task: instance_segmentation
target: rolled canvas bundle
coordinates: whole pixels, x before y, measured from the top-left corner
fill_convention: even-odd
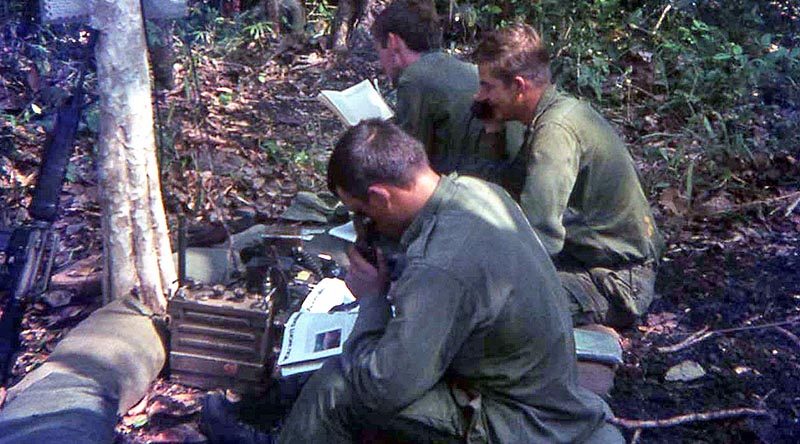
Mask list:
[[[0,413],[0,443],[45,443],[58,442],[81,443],[108,443],[114,440],[114,430],[118,417],[143,397],[165,363],[164,346],[147,309],[132,298],[115,301],[96,311],[72,330],[57,346],[46,362],[9,390],[7,400]]]

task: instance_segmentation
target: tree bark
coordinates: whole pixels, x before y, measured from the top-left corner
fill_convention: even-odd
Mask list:
[[[172,34],[172,26],[171,21],[165,20],[152,20],[149,35],[147,35],[148,50],[150,54],[150,60],[152,67],[154,88],[158,91],[168,91],[174,88],[175,84],[173,68],[176,58],[173,50],[171,38]]]
[[[98,163],[104,251],[104,266],[103,293],[106,301],[133,295],[137,297],[156,313],[164,313],[166,305],[166,295],[176,280],[175,268],[172,258],[165,215],[161,196],[154,135],[150,80],[146,52],[146,44],[139,0],[94,0],[94,13],[91,25],[100,32],[96,48],[98,87],[100,102],[100,125]]]
[[[268,18],[272,24],[272,31],[275,36],[280,36],[281,32],[281,18],[279,0],[264,0],[263,4]]]
[[[371,12],[374,4],[374,0],[339,0],[332,27],[331,44],[331,49],[338,53],[343,53],[348,51],[350,44],[350,38],[356,26],[364,26],[368,28],[372,22]],[[367,23],[358,23],[365,19]]]
[[[347,52],[348,48],[349,35],[355,22],[358,8],[358,0],[339,0],[334,19],[331,41],[331,47],[335,52],[340,53]]]

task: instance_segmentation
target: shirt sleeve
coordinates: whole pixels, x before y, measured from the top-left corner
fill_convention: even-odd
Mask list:
[[[563,249],[566,231],[563,222],[563,216],[578,175],[580,156],[577,138],[566,128],[556,123],[548,123],[534,132],[530,142],[531,146],[526,175],[520,198],[520,206],[551,257],[557,254]]]
[[[366,407],[376,412],[395,413],[419,398],[441,379],[461,345],[472,330],[470,320],[475,313],[468,309],[468,296],[461,283],[443,269],[418,264],[409,266],[389,292],[389,297],[394,301],[395,317],[385,317],[387,306],[372,301],[359,307],[359,316],[353,331],[345,344],[341,358],[345,374],[358,398]],[[382,328],[381,319],[386,319]]]

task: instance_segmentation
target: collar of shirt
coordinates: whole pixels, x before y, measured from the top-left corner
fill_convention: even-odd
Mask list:
[[[405,231],[401,237],[400,242],[401,249],[405,251],[408,247],[419,235],[422,230],[425,221],[438,212],[442,203],[446,201],[455,191],[455,181],[457,177],[457,173],[453,173],[447,176],[441,176],[440,180],[433,194],[416,217],[411,224]]]
[[[536,123],[546,110],[550,108],[556,101],[558,94],[556,86],[552,84],[546,88],[537,104],[533,119],[528,123],[525,133],[523,147],[527,144],[530,135]]]
[[[422,53],[420,57],[417,61],[406,67],[402,70],[398,79],[398,83],[400,83],[415,69],[424,69],[424,65],[433,64],[439,59],[448,55],[440,50],[435,50],[428,52]]]

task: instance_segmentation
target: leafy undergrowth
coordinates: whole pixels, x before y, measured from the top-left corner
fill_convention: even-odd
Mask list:
[[[658,108],[661,99],[631,88],[625,102],[601,101],[603,112],[618,125],[629,142],[669,248],[659,276],[659,299],[638,327],[624,332],[625,363],[619,370],[610,403],[617,416],[632,419],[650,419],[743,407],[767,410],[768,417],[704,421],[642,431],[639,442],[797,442],[800,437],[800,338],[800,323],[786,323],[800,319],[800,148],[789,146],[745,153],[706,149],[710,138],[684,129],[685,120]],[[173,227],[179,213],[204,224],[250,216],[270,220],[280,214],[298,190],[323,190],[326,154],[344,127],[314,98],[321,88],[339,89],[378,74],[378,67],[370,51],[356,51],[342,59],[313,48],[276,55],[276,42],[264,36],[243,38],[235,21],[215,17],[203,38],[217,37],[213,45],[204,43],[184,29],[175,31],[177,87],[157,99],[165,207]],[[6,224],[24,220],[43,143],[59,93],[75,76],[75,39],[41,35],[25,29],[26,23],[12,20],[3,24],[0,59],[9,69],[0,73],[0,101],[3,118],[0,133],[0,199]],[[93,104],[85,116],[61,201],[61,217],[55,226],[63,238],[56,261],[59,270],[70,268],[71,278],[82,279],[97,274],[101,244],[93,152],[97,111]],[[196,427],[201,391],[158,379],[147,397],[124,416],[117,427],[119,442],[204,442]],[[23,329],[24,349],[14,370],[16,381],[45,360],[59,339],[100,304],[95,291],[79,295],[55,288],[29,307]],[[785,106],[747,109],[754,114],[747,133],[769,138],[773,120],[797,118],[797,110]],[[654,91],[647,74],[654,66],[648,55],[630,52],[633,83],[646,91]],[[696,361],[706,374],[690,381],[665,381],[667,370],[687,360]],[[710,336],[671,352],[657,349],[678,344],[707,327]],[[709,122],[708,131],[718,141],[721,126]],[[78,36],[74,29],[64,27],[60,34]]]

